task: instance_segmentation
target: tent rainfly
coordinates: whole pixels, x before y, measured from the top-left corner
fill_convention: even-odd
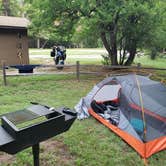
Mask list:
[[[166,87],[162,84],[160,82],[154,81],[147,77],[133,74],[128,74],[130,75],[125,75],[112,77],[108,77],[93,87],[93,89],[88,93],[86,97],[82,98],[75,108],[78,113],[78,119],[82,119],[87,118],[90,114],[99,121],[118,135],[132,147],[135,149],[142,158],[146,159],[155,153],[166,149],[166,101],[165,103],[166,95]]]

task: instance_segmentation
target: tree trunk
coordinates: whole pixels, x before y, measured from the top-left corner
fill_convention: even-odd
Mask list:
[[[110,32],[110,39],[111,37],[110,41],[111,39],[110,46],[106,37],[106,33],[105,32],[101,32],[101,37],[103,44],[105,47],[108,53],[109,57],[111,61],[111,65],[118,65],[117,56],[117,52],[116,39],[116,35],[112,32]]]
[[[116,34],[114,32],[110,32],[110,38],[111,52],[111,64],[114,65],[118,65],[117,55],[117,51],[116,38]]]
[[[132,64],[136,54],[136,46],[132,48],[131,49],[129,52],[129,56],[127,60],[124,65],[126,66],[130,66]]]
[[[2,0],[3,14],[5,16],[10,16],[11,15],[10,4],[10,0]]]
[[[101,32],[100,36],[104,46],[106,49],[108,53],[108,56],[111,61],[112,64],[112,57],[111,50],[106,37],[106,33],[105,32]]]
[[[109,55],[111,55],[111,51],[110,47],[106,38],[106,33],[105,32],[101,32],[100,37],[101,35],[101,39],[103,43],[103,44],[105,47]]]
[[[37,38],[37,47],[39,50],[40,46],[40,38]]]

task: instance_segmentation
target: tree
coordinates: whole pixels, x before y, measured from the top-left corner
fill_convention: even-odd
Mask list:
[[[75,25],[74,29],[75,29],[73,36],[72,34],[72,42],[76,44],[77,46],[78,44],[78,47],[95,48],[100,47],[98,46],[102,47],[101,40],[98,34],[99,33],[93,33],[95,32],[91,30],[91,26],[88,21],[88,19],[82,19]]]
[[[155,20],[156,24],[153,25],[153,28],[150,34],[150,37],[148,37],[152,40],[145,42],[145,47],[149,49],[150,49],[150,56],[152,60],[154,60],[158,54],[158,53],[163,51],[166,47],[166,6],[165,1],[161,1],[163,0],[159,1],[156,4],[154,12],[156,13],[155,16]]]
[[[108,53],[108,56],[110,60],[112,65],[131,65],[136,55],[137,49],[141,47],[147,46],[146,42],[150,41],[155,28],[156,28],[156,16],[159,14],[154,10],[157,4],[157,1],[151,0],[58,0],[54,1],[48,0],[30,0],[32,4],[32,8],[36,12],[30,12],[29,18],[31,18],[34,32],[37,32],[35,29],[36,27],[39,31],[34,34],[40,34],[44,30],[46,35],[47,33],[51,39],[55,37],[58,41],[63,41],[67,42],[72,41],[74,34],[80,35],[80,40],[82,35],[87,36],[84,34],[90,34],[94,36],[94,40],[100,38]],[[76,36],[75,39],[79,39],[79,36]]]
[[[20,1],[16,0],[2,0],[0,3],[0,15],[9,16],[21,16],[21,12],[20,12],[21,10]]]
[[[2,14],[5,16],[10,16],[11,15],[10,4],[10,0],[2,0]]]
[[[88,26],[89,32],[93,32],[93,34],[100,37],[108,53],[108,55],[112,65],[131,65],[135,57],[138,47],[143,45],[144,41],[150,36],[150,32],[152,31],[154,22],[154,13],[152,9],[155,7],[155,3],[151,0],[89,0],[71,0],[57,0],[50,3],[47,7],[45,11],[50,17],[50,19],[53,23],[56,19],[61,23],[57,29],[65,30],[71,34],[74,33],[74,27],[76,31],[78,27],[75,27],[75,25],[81,26],[82,30],[84,28],[83,24],[79,25],[79,22],[87,22],[82,20],[88,20]]]
[[[29,36],[37,38],[38,40],[41,39],[52,41],[54,41],[54,43],[62,43],[65,45],[66,45],[71,37],[68,30],[66,29],[71,25],[68,23],[65,24],[67,25],[60,27],[62,28],[57,28],[59,23],[59,21],[55,19],[52,19],[52,13],[51,9],[49,12],[48,10],[52,5],[53,1],[45,0],[26,0],[24,3],[24,8],[26,12],[26,18],[27,16],[31,23],[31,24],[29,27]]]

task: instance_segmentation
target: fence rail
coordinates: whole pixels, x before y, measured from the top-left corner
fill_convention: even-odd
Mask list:
[[[49,72],[29,73],[10,74],[9,74],[5,71],[11,68],[10,66],[6,66],[5,61],[3,61],[1,62],[2,66],[2,71],[3,83],[6,87],[7,85],[7,77],[16,76],[23,76],[40,75],[58,74],[75,74],[78,81],[80,81],[80,75],[83,74],[87,74],[102,75],[106,72],[100,70],[102,69],[110,71],[117,70],[121,70],[123,71],[129,69],[140,71],[143,70],[157,70],[166,71],[166,68],[160,68],[144,67],[140,65],[142,64],[138,64],[135,66],[115,66],[97,65],[81,65],[79,61],[76,61],[76,64],[57,65],[38,65],[37,67],[38,69],[51,68],[55,69],[54,71],[56,71],[57,66],[58,67],[68,68],[72,68],[73,71],[68,71],[60,70],[60,72]],[[95,68],[95,71],[87,71],[83,71],[80,69],[84,68],[84,70],[86,70],[86,68],[88,68],[91,67]]]

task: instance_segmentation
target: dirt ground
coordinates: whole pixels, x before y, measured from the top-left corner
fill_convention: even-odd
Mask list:
[[[6,163],[4,164],[8,164],[15,160],[15,155],[10,155],[6,153],[2,152],[0,152],[0,165]]]
[[[67,146],[61,141],[54,139],[50,139],[46,141],[45,141],[40,144],[40,165],[43,166],[50,166],[54,165],[55,162],[56,164],[57,165],[66,165],[70,163],[70,164],[74,166],[74,157],[70,154]],[[6,153],[2,152],[0,152],[0,165],[4,165],[2,164],[8,165],[12,164],[16,159],[16,155],[10,155]]]

